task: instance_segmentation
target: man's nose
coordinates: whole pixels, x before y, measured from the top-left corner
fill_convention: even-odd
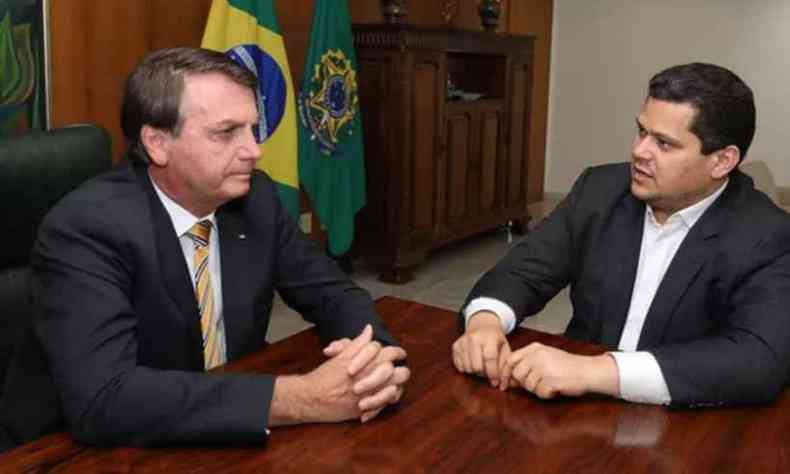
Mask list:
[[[244,159],[257,161],[261,156],[261,148],[257,141],[254,133],[250,130],[249,132],[245,134],[244,142],[242,143],[240,156]]]
[[[632,155],[637,158],[644,159],[648,159],[652,156],[651,145],[651,139],[650,135],[646,135],[643,137],[637,135],[633,141],[632,150]]]

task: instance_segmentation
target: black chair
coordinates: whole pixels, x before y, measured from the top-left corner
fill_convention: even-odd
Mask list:
[[[48,374],[42,352],[32,331],[33,306],[31,291],[29,256],[39,224],[50,208],[66,194],[88,179],[111,168],[111,139],[104,129],[91,125],[81,125],[46,131],[39,131],[13,137],[0,137],[0,238],[0,391],[0,452],[36,438],[62,426],[58,398]]]

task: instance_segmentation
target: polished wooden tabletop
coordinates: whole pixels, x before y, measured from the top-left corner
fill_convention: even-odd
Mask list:
[[[168,472],[396,472],[655,473],[790,473],[790,395],[786,392],[776,403],[764,407],[682,410],[637,405],[600,397],[543,401],[520,390],[500,392],[481,379],[458,374],[451,365],[450,346],[459,333],[454,312],[386,296],[376,303],[380,313],[408,353],[412,377],[401,405],[366,424],[356,422],[276,428],[265,445],[240,447],[214,446],[149,449],[126,448],[108,449],[86,447],[75,443],[67,433],[52,435],[0,456],[0,472]],[[223,370],[268,373],[289,373],[306,371],[321,363],[319,340],[314,330],[308,330],[273,345],[261,353],[233,363]],[[510,339],[514,348],[535,340],[579,353],[599,353],[601,348],[521,328]]]

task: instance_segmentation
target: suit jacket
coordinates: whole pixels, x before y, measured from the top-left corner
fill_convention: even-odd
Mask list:
[[[42,223],[32,257],[41,310],[34,326],[45,351],[66,418],[76,438],[87,443],[143,445],[186,443],[254,442],[264,440],[273,388],[273,376],[204,373],[198,308],[184,256],[169,217],[155,193],[144,165],[135,164],[91,180],[58,204]],[[264,173],[253,174],[250,193],[216,210],[220,243],[224,319],[228,361],[263,348],[275,289],[284,301],[316,325],[324,341],[357,335],[368,322],[374,326],[375,336],[385,344],[395,343],[376,315],[369,295],[350,281],[297,227],[280,204],[274,185]]]
[[[754,188],[751,178],[735,170],[726,189],[689,232],[672,261],[650,306],[637,348],[649,351],[655,356],[669,388],[673,404],[697,406],[765,402],[774,398],[783,388],[790,372],[790,217]],[[639,256],[646,205],[631,194],[629,163],[590,168],[580,176],[569,195],[547,219],[476,284],[468,299],[487,295],[511,305],[520,320],[539,311],[560,290],[569,284],[573,315],[565,335],[616,348],[628,313]]]

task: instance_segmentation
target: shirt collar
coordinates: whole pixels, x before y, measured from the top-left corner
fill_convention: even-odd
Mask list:
[[[713,193],[700,201],[671,215],[667,220],[667,222],[675,216],[690,229],[699,219],[704,213],[716,200],[724,191],[728,185],[730,179],[727,179],[722,186]],[[651,207],[652,206],[646,205],[646,212],[651,222],[656,223],[655,216]]]
[[[190,230],[194,224],[200,221],[208,219],[216,230],[217,226],[216,219],[214,212],[202,217],[196,217],[180,205],[174,201],[161,190],[149,173],[149,178],[159,198],[166,210],[173,224],[177,236],[180,237]]]

